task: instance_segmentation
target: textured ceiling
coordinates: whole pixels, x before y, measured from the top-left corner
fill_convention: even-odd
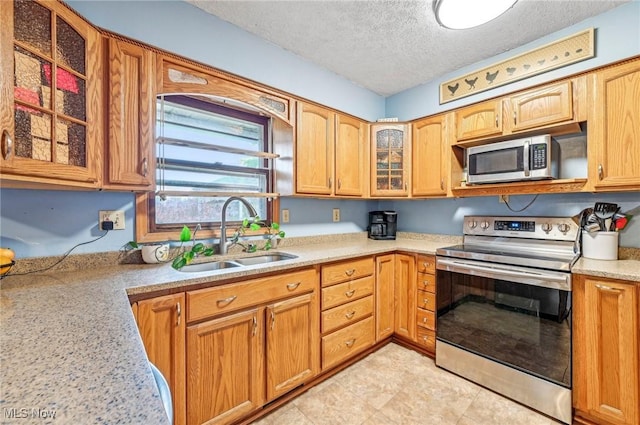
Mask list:
[[[519,0],[512,9],[488,24],[470,30],[450,30],[440,27],[435,20],[431,0],[375,0],[371,1],[351,0],[287,0],[185,0],[201,9],[275,44],[378,94],[388,96],[432,80],[457,69],[517,47],[626,3],[631,0]]]

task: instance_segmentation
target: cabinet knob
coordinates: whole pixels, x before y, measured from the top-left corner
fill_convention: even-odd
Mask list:
[[[176,306],[177,320],[177,326],[180,326],[181,320],[181,304],[178,302]]]
[[[345,315],[346,318],[349,319],[353,318],[355,316],[356,312],[355,310],[352,311],[346,314]]]
[[[350,277],[351,276],[355,273],[356,269],[350,269],[345,271],[345,274]]]
[[[341,189],[341,179],[338,179],[337,184],[337,188],[340,189]]]
[[[4,130],[2,134],[2,147],[1,145],[3,159],[4,158],[6,160],[12,155],[13,151],[13,141],[11,137],[11,136],[7,130]]]
[[[328,182],[328,186],[331,190],[332,186],[332,180],[333,179],[329,178]]]
[[[143,177],[147,177],[148,173],[148,158],[144,158],[142,164],[142,173]]]
[[[497,129],[499,126],[498,116],[496,113],[495,120],[495,125]]]
[[[444,191],[444,179],[441,179],[440,186],[442,191],[443,189]]]
[[[287,284],[287,289],[291,291],[292,291],[298,288],[298,286],[302,283],[300,282],[294,282],[296,283],[291,283]]]
[[[517,113],[515,110],[513,113],[513,122],[515,126],[517,123]]]
[[[603,180],[604,171],[603,166],[602,164],[598,164],[598,168],[597,166],[598,172],[598,176],[599,180]]]
[[[354,294],[355,293],[355,289],[351,289],[353,290],[346,291],[345,294],[348,298],[352,297]]]

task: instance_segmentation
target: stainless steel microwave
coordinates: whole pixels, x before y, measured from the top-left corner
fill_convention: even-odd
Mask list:
[[[470,147],[466,149],[467,170],[467,184],[494,183],[558,178],[558,156],[559,152],[558,143],[549,135],[539,135],[525,138],[488,144],[479,146]]]

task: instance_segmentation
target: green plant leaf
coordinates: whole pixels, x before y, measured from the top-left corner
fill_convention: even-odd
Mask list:
[[[191,238],[191,232],[189,228],[185,225],[182,230],[180,234],[180,241],[183,242],[188,242]]]
[[[265,243],[264,248],[264,250],[268,250],[272,248],[271,240],[269,240]]]
[[[252,231],[256,231],[260,229],[262,227],[259,224],[254,222],[255,223],[251,223],[250,228]]]
[[[137,249],[141,247],[137,242],[133,241],[129,241],[127,245],[133,249]]]
[[[284,231],[280,231],[278,234],[279,237],[283,238],[285,237],[285,233]]]
[[[206,248],[202,253],[202,255],[207,256],[212,256],[214,253],[215,252],[214,248],[210,247],[208,248]]]
[[[186,264],[190,264],[193,260],[195,257],[195,253],[192,251],[188,251],[182,254],[182,255],[185,260],[186,260]]]
[[[278,230],[280,227],[278,223],[277,222],[273,222],[271,225],[271,228],[275,230]]]
[[[199,253],[203,251],[205,247],[203,243],[197,243],[192,247],[191,251],[192,251],[195,253]]]
[[[177,270],[179,270],[187,264],[186,260],[184,257],[180,256],[176,258],[175,258],[172,263],[172,267]]]
[[[257,251],[257,247],[258,246],[250,244],[252,245],[249,245],[246,251],[250,253],[253,253]]]
[[[242,227],[245,228],[249,226],[249,220],[245,218],[242,222]]]

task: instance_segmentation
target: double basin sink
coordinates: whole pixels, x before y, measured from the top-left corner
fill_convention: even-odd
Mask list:
[[[297,258],[297,256],[283,253],[274,253],[269,254],[233,259],[192,264],[184,266],[180,271],[185,272],[196,272],[213,271],[231,268],[256,265],[267,264],[280,261]]]

